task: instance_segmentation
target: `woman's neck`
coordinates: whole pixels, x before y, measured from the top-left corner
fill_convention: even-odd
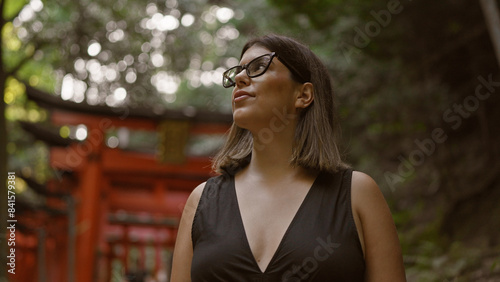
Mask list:
[[[253,147],[251,160],[246,171],[263,180],[277,180],[293,176],[303,171],[301,168],[293,166],[290,162],[293,150],[294,131],[288,131],[276,132],[269,131],[264,135],[262,130],[260,135],[254,135]]]

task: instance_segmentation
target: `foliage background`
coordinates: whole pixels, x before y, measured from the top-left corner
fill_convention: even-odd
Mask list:
[[[4,89],[1,106],[1,150],[2,175],[8,170],[22,171],[43,182],[53,174],[47,163],[47,148],[20,128],[18,120],[47,124],[48,113],[26,98],[24,83],[74,102],[117,107],[147,107],[157,112],[188,107],[225,112],[230,110],[228,91],[219,84],[221,70],[236,63],[240,49],[248,38],[272,32],[293,36],[306,43],[324,60],[334,80],[343,130],[343,149],[349,162],[357,169],[367,172],[376,179],[391,206],[402,243],[407,274],[409,281],[477,280],[498,278],[500,274],[499,163],[500,126],[498,84],[490,90],[491,95],[474,107],[469,104],[482,78],[499,81],[498,67],[479,2],[466,0],[376,1],[357,0],[293,1],[273,0],[239,1],[219,0],[153,1],[119,0],[115,1],[67,0],[27,1],[3,0],[0,87]],[[441,129],[447,141],[434,144],[433,151],[427,155],[417,143],[432,139],[434,129]],[[416,165],[411,163],[416,151],[424,152],[422,161]],[[64,86],[72,85],[72,91],[65,91]],[[26,197],[30,197],[30,189],[26,187]]]

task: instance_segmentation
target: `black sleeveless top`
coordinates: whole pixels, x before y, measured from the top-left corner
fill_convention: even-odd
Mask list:
[[[344,170],[334,174],[320,173],[311,187],[281,241],[265,272],[261,271],[251,251],[244,229],[237,200],[233,176],[223,175],[211,178],[206,183],[193,220],[192,231],[193,255],[191,273],[191,281],[206,281],[210,282],[223,281],[317,281],[321,282],[338,281],[364,281],[365,263],[351,209],[351,170]]]

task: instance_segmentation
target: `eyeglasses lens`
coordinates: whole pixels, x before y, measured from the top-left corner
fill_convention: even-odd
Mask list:
[[[264,56],[256,59],[249,63],[247,67],[247,73],[250,77],[254,77],[258,76],[262,74],[266,71],[268,66],[270,62],[270,55],[266,55]]]
[[[223,74],[223,86],[227,88],[235,85],[235,76],[239,73],[244,69],[246,70],[246,74],[250,77],[256,77],[262,75],[267,69],[272,59],[272,54],[268,54],[257,58],[253,60],[244,66],[236,66],[229,69]]]
[[[242,68],[241,66],[237,66],[227,70],[223,75],[223,86],[227,88],[233,86],[235,83],[235,77],[240,71],[241,73]]]

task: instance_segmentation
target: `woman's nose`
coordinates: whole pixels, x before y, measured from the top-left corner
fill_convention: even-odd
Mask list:
[[[237,75],[236,73],[235,79],[236,85],[248,85],[250,80],[250,79],[247,74],[245,69],[242,69]]]

